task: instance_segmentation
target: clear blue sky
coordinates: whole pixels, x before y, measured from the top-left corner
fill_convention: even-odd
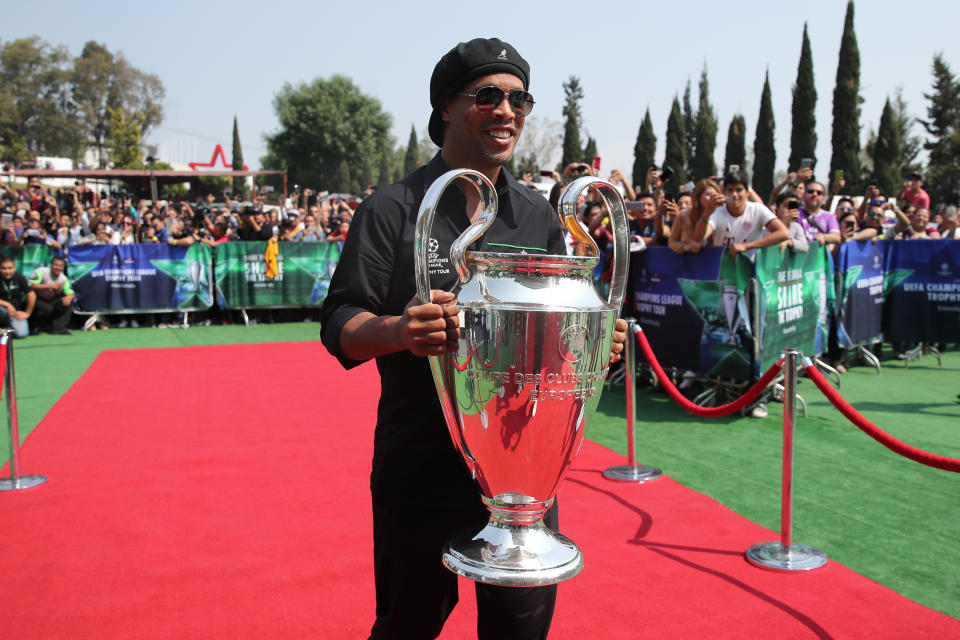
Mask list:
[[[730,118],[738,112],[746,116],[748,145],[752,143],[764,74],[769,67],[776,124],[777,168],[784,169],[789,153],[791,89],[796,77],[803,21],[808,21],[817,87],[818,156],[821,173],[829,166],[832,97],[846,1],[787,3],[756,0],[702,3],[608,1],[597,6],[583,2],[468,4],[448,2],[389,3],[354,0],[347,2],[138,2],[94,1],[81,3],[50,0],[41,5],[15,3],[4,10],[3,41],[36,34],[53,44],[65,44],[75,56],[87,40],[96,40],[125,55],[138,68],[159,75],[167,90],[165,122],[150,136],[153,143],[193,139],[198,160],[207,160],[217,141],[230,149],[233,115],[238,115],[246,162],[254,167],[265,150],[263,136],[277,128],[271,99],[284,82],[295,83],[338,73],[352,78],[364,92],[377,97],[392,116],[396,141],[405,145],[412,125],[424,134],[429,113],[428,80],[438,58],[457,42],[480,36],[496,36],[512,43],[531,64],[531,90],[537,101],[534,115],[560,122],[563,97],[562,82],[572,74],[580,76],[585,92],[583,107],[586,131],[597,140],[605,172],[617,166],[628,174],[633,162],[632,148],[645,110],[649,106],[662,156],[666,123],[673,96],[681,93],[689,76],[695,86],[705,60],[708,68],[711,98],[719,120],[717,163],[721,163]],[[960,40],[956,35],[960,4],[940,1],[862,1],[856,4],[855,26],[861,55],[862,144],[869,128],[876,128],[886,97],[900,86],[913,114],[925,118],[933,54],[941,50],[955,72],[960,72]]]

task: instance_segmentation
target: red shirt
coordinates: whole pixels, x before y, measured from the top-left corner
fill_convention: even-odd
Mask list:
[[[916,190],[908,189],[903,193],[903,200],[913,204],[919,208],[930,209],[930,198],[928,194],[924,189],[921,188]]]

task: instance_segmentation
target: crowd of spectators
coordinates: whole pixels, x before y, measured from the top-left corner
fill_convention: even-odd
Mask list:
[[[81,182],[69,188],[48,189],[33,177],[22,190],[0,183],[0,246],[21,247],[28,244],[48,244],[57,256],[75,245],[111,245],[142,243],[166,243],[183,246],[201,242],[212,246],[233,240],[268,240],[275,235],[282,242],[344,242],[354,209],[359,199],[345,197],[318,197],[311,189],[297,190],[280,205],[269,205],[259,200],[244,202],[234,199],[225,191],[219,198],[211,193],[192,201],[187,198],[154,202],[146,199],[136,200],[127,193],[98,191]]]

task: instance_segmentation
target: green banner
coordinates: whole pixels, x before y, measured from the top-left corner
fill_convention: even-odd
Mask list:
[[[339,246],[335,243],[300,243],[280,242],[277,260],[277,274],[268,278],[266,254],[268,242],[227,242],[217,246],[214,253],[215,263],[216,295],[221,308],[292,307],[320,305],[326,296],[332,274],[339,258]]]
[[[53,255],[52,249],[49,245],[43,244],[26,244],[20,249],[16,249],[15,247],[7,245],[0,246],[0,257],[13,257],[16,262],[16,267],[17,271],[29,279],[35,269],[42,266],[49,266]]]
[[[756,274],[759,284],[760,326],[757,331],[760,341],[760,370],[764,371],[778,359],[784,348],[797,348],[806,356],[822,353],[829,327],[828,316],[828,299],[832,298],[833,281],[829,274],[829,254],[823,246],[813,245],[808,252],[799,253],[774,247],[758,250],[756,258]]]

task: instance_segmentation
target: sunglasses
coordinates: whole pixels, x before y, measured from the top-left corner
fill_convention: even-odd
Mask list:
[[[847,206],[839,206],[841,207],[837,207],[837,211],[840,212],[852,212],[853,210],[851,207]]]
[[[823,195],[825,191],[821,190],[807,189],[806,192],[807,193],[815,195]]]
[[[521,89],[513,89],[507,92],[497,86],[487,85],[479,88],[473,93],[460,93],[456,95],[475,98],[475,103],[479,112],[484,113],[489,112],[501,104],[505,96],[515,115],[524,117],[530,113],[535,103],[530,93]]]

